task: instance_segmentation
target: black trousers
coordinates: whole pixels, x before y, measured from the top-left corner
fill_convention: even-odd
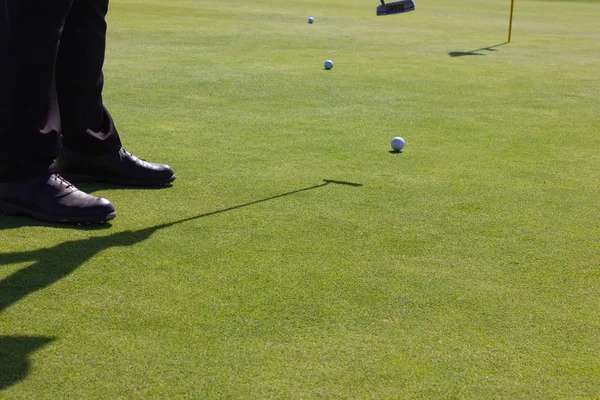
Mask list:
[[[102,101],[103,76],[102,71],[105,53],[106,25],[105,17],[108,10],[108,0],[0,0],[0,180],[10,180],[43,174],[56,157],[62,145],[73,150],[91,154],[104,154],[120,149],[121,143],[113,122]]]

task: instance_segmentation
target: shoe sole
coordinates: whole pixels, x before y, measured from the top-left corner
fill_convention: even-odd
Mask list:
[[[51,215],[45,213],[27,209],[16,205],[0,201],[0,214],[15,216],[28,216],[41,221],[57,223],[80,224],[96,224],[108,222],[116,217],[116,212],[114,212],[107,214],[70,217]]]
[[[152,180],[139,180],[114,176],[106,176],[90,175],[78,173],[60,172],[59,174],[68,181],[74,183],[112,183],[116,184],[134,186],[157,187],[169,185],[171,183],[177,178],[174,174],[169,179]]]

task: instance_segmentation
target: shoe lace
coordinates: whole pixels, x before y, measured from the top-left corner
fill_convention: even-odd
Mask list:
[[[126,154],[134,158],[134,159],[136,158],[142,161],[146,161],[147,160],[138,157],[123,148],[119,149]]]
[[[54,174],[54,176],[56,179],[57,180],[66,186],[66,188],[71,188],[75,186],[72,184],[60,175],[58,174]]]

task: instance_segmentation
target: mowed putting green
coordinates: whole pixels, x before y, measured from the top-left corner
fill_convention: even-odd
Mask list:
[[[114,202],[118,215],[112,224],[98,227],[58,227],[21,218],[0,216],[0,399],[245,398],[600,399],[600,124],[598,96],[600,92],[600,2],[516,1],[511,43],[507,44],[509,0],[419,1],[415,13],[376,18],[377,2],[318,0],[288,2],[261,0],[228,3],[200,0],[121,0],[111,3],[104,100],[117,122],[126,149],[146,159],[172,164],[178,177],[171,189],[138,189],[86,184],[79,187]],[[390,140],[399,135],[407,141],[402,153],[391,153]],[[335,62],[332,71],[322,68],[326,58]]]

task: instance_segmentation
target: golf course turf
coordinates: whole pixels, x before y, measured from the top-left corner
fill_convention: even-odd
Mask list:
[[[104,101],[116,121],[125,149],[147,160],[171,164],[178,177],[171,187],[154,189],[82,184],[77,187],[113,201],[118,215],[110,224],[81,226],[47,224],[20,217],[0,216],[0,399],[226,398],[231,399],[600,399],[600,23],[600,1],[515,1],[511,43],[507,43],[510,0],[420,0],[412,13],[376,17],[377,1],[304,0],[295,2],[264,0],[222,3],[203,0],[113,0],[109,9]],[[399,135],[407,142],[401,153],[391,153],[390,140]],[[328,58],[335,63],[330,71],[322,67]]]

